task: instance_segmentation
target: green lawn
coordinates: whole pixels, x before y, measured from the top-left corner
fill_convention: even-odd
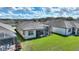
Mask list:
[[[71,36],[65,37],[60,35],[52,34],[50,35],[49,36],[36,39],[22,42],[22,51],[78,51],[79,49],[79,36]]]

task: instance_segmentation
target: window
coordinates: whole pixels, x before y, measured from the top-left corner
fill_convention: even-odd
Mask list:
[[[44,34],[43,30],[37,30],[36,32],[36,36],[39,37],[43,36]]]
[[[28,31],[28,34],[29,36],[34,34],[33,31]]]
[[[40,29],[39,34],[39,35],[43,35],[44,34],[42,29],[41,31]]]
[[[77,33],[79,34],[79,29],[77,29]]]
[[[68,32],[71,32],[71,29],[69,29]]]

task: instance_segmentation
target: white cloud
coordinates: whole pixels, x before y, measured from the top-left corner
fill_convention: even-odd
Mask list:
[[[62,11],[62,9],[64,9],[64,7],[62,7],[61,8],[59,7],[59,8],[51,8],[51,7],[46,7],[44,8],[42,7],[42,11],[33,11],[34,8],[33,7],[12,7],[12,9],[9,11],[9,13],[7,14],[6,13],[0,11],[0,18],[2,16],[2,19],[4,17],[4,18],[41,18],[41,17],[48,17],[51,16],[51,17],[63,16],[63,17],[68,17],[68,16],[77,17],[79,16],[78,13],[79,13],[79,11],[78,10],[76,11],[76,8],[70,8],[70,7],[68,8],[66,7],[65,10]],[[23,10],[24,11],[32,12],[33,14],[25,13],[25,14],[22,13],[22,14],[21,13],[20,14],[18,14],[17,13],[16,14],[12,12],[17,10]],[[56,11],[58,11],[57,13]],[[72,13],[71,11],[73,11]],[[74,11],[75,10],[75,11]],[[55,12],[56,12],[56,13]]]
[[[24,8],[22,7],[12,7],[13,10],[24,10]]]

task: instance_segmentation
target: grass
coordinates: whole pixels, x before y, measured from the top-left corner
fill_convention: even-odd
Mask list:
[[[69,36],[65,37],[60,35],[55,34],[51,34],[50,36],[39,38],[31,40],[28,40],[27,42],[27,40],[23,42],[22,43],[22,51],[78,51],[79,49],[79,36]]]

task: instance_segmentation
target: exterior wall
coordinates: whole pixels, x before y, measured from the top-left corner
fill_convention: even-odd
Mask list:
[[[54,27],[52,28],[52,32],[54,32],[60,34],[65,35],[65,30],[67,29],[61,28]]]
[[[28,31],[25,31],[24,39],[25,37],[25,39],[36,38],[36,30],[33,30],[33,32],[34,34],[29,36],[28,33]]]
[[[68,35],[72,34],[72,28],[62,28],[52,27],[52,32],[53,32],[64,35]],[[69,33],[68,30],[71,29],[71,31]]]

